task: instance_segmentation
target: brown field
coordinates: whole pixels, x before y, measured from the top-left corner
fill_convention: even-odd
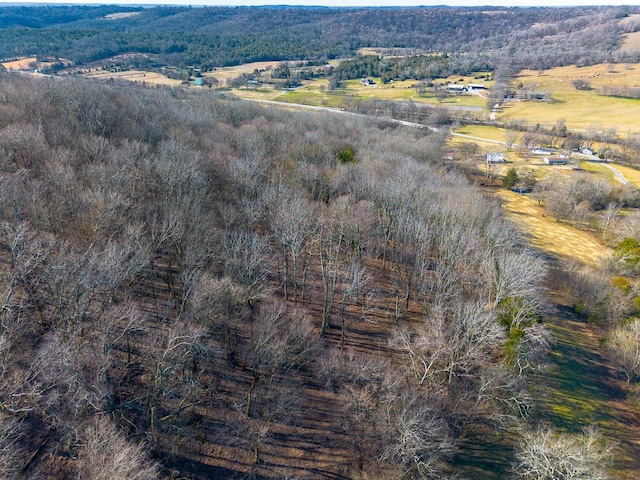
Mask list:
[[[214,72],[206,74],[206,76],[211,76],[217,79],[220,83],[222,85],[226,84],[227,80],[233,78],[237,77],[243,73],[251,73],[255,70],[264,70],[277,67],[282,62],[276,61],[270,61],[268,62],[256,62],[229,67],[224,67],[216,68]]]
[[[131,71],[121,72],[112,72],[104,71],[92,73],[86,76],[93,78],[100,79],[111,79],[126,80],[139,83],[145,82],[146,83],[163,85],[176,86],[181,84],[181,80],[170,79],[158,73],[132,70]]]
[[[623,50],[628,50],[640,48],[640,32],[632,32],[634,33],[623,34],[624,41],[620,49]]]
[[[510,218],[520,225],[528,236],[530,244],[544,252],[560,258],[574,260],[597,267],[608,254],[608,250],[594,237],[593,233],[577,229],[563,222],[557,222],[552,218],[546,216],[543,209],[539,207],[537,201],[527,196],[500,189],[495,195],[504,201],[504,207]]]
[[[37,61],[36,57],[31,57],[18,60],[7,62],[2,63],[2,65],[5,69],[13,71],[21,70],[25,70],[30,68],[30,64],[34,63]]]

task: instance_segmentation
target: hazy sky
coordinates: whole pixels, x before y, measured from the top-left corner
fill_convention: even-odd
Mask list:
[[[32,0],[0,0],[0,4],[5,3],[58,3],[103,4],[166,4],[189,5],[231,6],[244,5],[302,5],[307,6],[314,5],[337,6],[422,6],[444,5],[457,6],[479,6],[488,5],[499,6],[503,5],[510,6],[556,6],[569,5],[573,6],[584,5],[625,5],[636,4],[638,0],[617,1],[613,0],[514,0],[510,1],[504,0],[400,0],[396,1],[384,0],[348,0],[344,1],[328,0],[196,0],[171,0],[167,1],[157,0]]]

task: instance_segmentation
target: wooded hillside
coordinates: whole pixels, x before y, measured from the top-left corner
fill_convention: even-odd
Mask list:
[[[637,61],[638,50],[617,51],[623,40],[622,34],[637,30],[638,24],[632,21],[621,25],[620,20],[638,12],[638,7],[512,8],[495,7],[360,8],[245,7],[221,8],[158,7],[139,9],[124,7],[0,7],[0,58],[19,56],[58,56],[82,64],[106,59],[115,55],[136,52],[150,57],[129,59],[139,67],[151,68],[158,65],[197,66],[207,70],[216,67],[265,60],[302,60],[320,63],[330,59],[352,57],[362,47],[390,49],[401,48],[408,54],[464,54],[464,61],[488,62],[495,68],[548,68],[552,66],[575,64],[583,65],[615,61]]]
[[[550,339],[542,323],[544,262],[523,244],[520,232],[464,178],[440,164],[442,139],[438,134],[344,115],[292,113],[259,107],[211,93],[104,85],[80,81],[0,75],[0,477],[33,479],[98,478],[341,478],[431,478],[470,473],[469,442],[480,450],[496,429],[510,433],[506,458],[485,455],[486,471],[507,473],[514,458],[512,443],[527,426],[532,403],[526,379],[543,363]]]

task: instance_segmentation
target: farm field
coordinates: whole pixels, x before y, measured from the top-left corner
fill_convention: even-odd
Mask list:
[[[503,205],[511,219],[521,226],[529,238],[529,242],[532,246],[557,258],[574,260],[594,266],[598,266],[603,259],[608,255],[608,251],[592,233],[576,229],[566,223],[558,222],[546,215],[543,210],[534,199],[526,195],[521,195],[510,191],[500,190],[495,195],[503,201]]]
[[[144,82],[144,83],[161,85],[176,86],[181,84],[181,80],[171,79],[159,73],[133,70],[121,72],[98,71],[90,73],[87,77],[98,79],[113,79],[129,81],[140,83]]]
[[[251,73],[256,70],[260,71],[277,67],[280,62],[276,61],[269,61],[265,62],[255,62],[229,67],[220,67],[205,75],[216,78],[220,83],[220,85],[225,85],[228,80],[239,76],[244,73]]]
[[[640,171],[629,167],[618,164],[611,164],[624,175],[626,179],[640,189]]]
[[[18,60],[8,62],[4,62],[1,64],[6,70],[12,71],[25,70],[29,68],[30,64],[34,63],[37,61],[36,57],[28,57],[30,58],[25,58]]]
[[[376,86],[363,86],[359,80],[351,80],[343,82],[343,86],[333,91],[328,91],[328,81],[323,78],[303,82],[302,86],[290,91],[282,91],[268,88],[259,90],[260,94],[259,98],[286,102],[320,106],[338,106],[344,97],[366,100],[411,101],[429,104],[481,111],[485,109],[486,99],[480,95],[465,94],[449,96],[440,101],[432,91],[418,93],[416,89],[417,81],[413,80],[398,81],[387,84],[383,84],[379,78],[372,78]],[[256,90],[243,88],[232,90],[236,95],[243,98],[256,98]],[[223,84],[222,79],[232,78],[244,72],[238,70],[230,70],[224,75],[218,75],[218,70],[211,75],[216,78]],[[437,80],[444,85],[461,79],[465,83],[474,82],[473,78],[456,76],[451,78]],[[254,69],[246,69],[244,73],[252,72]]]
[[[640,64],[614,65],[601,64],[588,67],[578,67],[574,66],[560,67],[538,73],[531,70],[523,70],[513,81],[514,85],[528,87],[537,91],[551,93],[552,101],[548,103],[540,101],[518,101],[506,102],[501,108],[497,118],[500,122],[512,118],[526,119],[529,125],[539,124],[549,127],[562,118],[570,130],[584,131],[596,125],[600,128],[615,128],[619,132],[640,132],[640,100],[611,97],[599,95],[598,90],[604,86],[617,87],[636,87],[640,85]],[[578,79],[589,81],[592,90],[577,90],[571,82]]]

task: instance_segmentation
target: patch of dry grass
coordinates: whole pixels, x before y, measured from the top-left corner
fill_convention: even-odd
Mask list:
[[[11,71],[24,70],[29,69],[31,64],[36,63],[37,61],[36,57],[31,57],[18,60],[7,62],[2,63],[2,66],[6,69]]]
[[[208,74],[205,76],[211,76],[217,79],[221,85],[225,85],[228,80],[239,76],[243,73],[251,73],[255,70],[263,70],[272,69],[278,66],[282,62],[276,61],[271,61],[267,62],[256,62],[244,64],[236,66],[216,68],[214,72]]]
[[[544,252],[566,259],[570,259],[596,266],[608,255],[608,251],[596,238],[593,233],[579,230],[565,223],[560,223],[545,215],[544,211],[533,198],[505,190],[499,190],[496,195],[504,201],[504,207],[509,217],[522,227],[525,232],[529,237],[530,244]]]
[[[146,83],[163,85],[176,86],[181,84],[181,80],[170,79],[158,73],[142,71],[132,70],[131,71],[119,72],[100,71],[86,75],[91,78],[126,80],[139,83],[145,82]]]

